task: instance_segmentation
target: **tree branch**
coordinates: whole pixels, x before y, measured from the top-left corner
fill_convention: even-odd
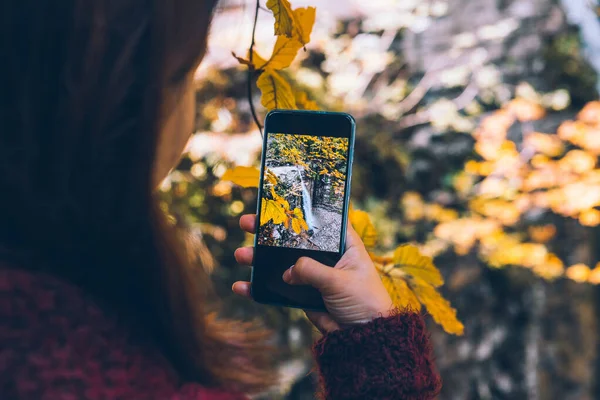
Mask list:
[[[251,43],[249,51],[249,57],[250,65],[248,66],[247,87],[247,94],[251,112],[253,117],[254,121],[259,129],[261,136],[263,135],[262,126],[258,118],[254,105],[253,101],[252,84],[254,68],[253,67],[253,57],[255,42],[256,28],[257,30],[258,15],[260,8],[260,0],[256,0],[255,12],[253,26]]]
[[[431,115],[429,110],[424,110],[416,113],[407,115],[401,119],[398,125],[398,129],[402,130],[416,126],[430,123],[433,116]],[[470,82],[459,96],[451,100],[455,104],[458,111],[462,110],[470,104],[476,97],[478,93],[478,88],[475,82],[472,79]]]

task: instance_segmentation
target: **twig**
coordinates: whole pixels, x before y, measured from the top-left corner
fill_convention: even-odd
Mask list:
[[[433,116],[431,115],[429,109],[412,114],[410,114],[402,118],[397,127],[402,130],[416,126],[430,123]],[[455,105],[458,112],[468,106],[470,102],[474,100],[478,93],[478,88],[474,81],[471,81],[459,96],[451,100]]]
[[[385,52],[389,51],[397,34],[396,30],[389,29],[389,30],[384,31],[382,35],[381,35],[379,47],[380,47],[380,51]],[[355,89],[357,94],[356,98],[362,98],[365,94],[370,84],[372,83],[375,76],[377,72],[371,72],[369,78],[362,80],[363,82],[362,87]]]
[[[256,0],[255,14],[253,26],[251,43],[249,53],[249,57],[250,65],[248,66],[247,87],[247,94],[251,112],[254,120],[259,129],[261,136],[263,135],[262,126],[258,118],[254,105],[253,100],[252,88],[253,70],[254,72],[253,63],[253,57],[255,42],[256,28],[257,30],[258,15],[260,8],[260,0]]]

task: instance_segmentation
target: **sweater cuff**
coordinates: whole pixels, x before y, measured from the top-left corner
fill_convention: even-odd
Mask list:
[[[395,311],[391,316],[378,318],[368,323],[329,333],[316,342],[313,349],[320,374],[320,385],[319,398],[324,400],[357,399],[376,399],[431,400],[438,394],[441,388],[441,380],[434,366],[431,343],[422,316],[416,313]]]

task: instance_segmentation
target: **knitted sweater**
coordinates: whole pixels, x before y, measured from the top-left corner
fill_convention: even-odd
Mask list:
[[[15,400],[25,399],[48,400],[110,399],[209,400],[247,400],[244,395],[221,390],[207,389],[195,383],[179,385],[172,369],[158,351],[153,352],[135,342],[127,332],[76,287],[47,275],[18,270],[0,269],[0,398]],[[429,339],[421,316],[413,313],[401,313],[385,318],[380,318],[366,324],[325,334],[313,347],[320,378],[320,398],[327,399],[389,399],[422,400],[433,399],[440,389],[440,379],[433,364]]]

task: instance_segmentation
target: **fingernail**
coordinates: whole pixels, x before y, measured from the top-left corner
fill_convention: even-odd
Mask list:
[[[291,281],[291,277],[292,271],[293,266],[292,266],[284,272],[283,277],[284,282],[289,283]]]

